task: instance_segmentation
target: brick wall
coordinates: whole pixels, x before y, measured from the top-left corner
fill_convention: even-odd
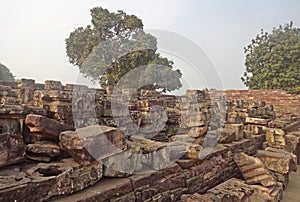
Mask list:
[[[203,193],[215,186],[234,177],[241,177],[241,174],[233,159],[233,156],[238,153],[243,152],[252,155],[256,153],[258,149],[262,149],[262,145],[265,140],[265,135],[258,135],[250,139],[244,139],[240,141],[224,145],[218,145],[205,159],[197,159],[179,160],[173,165],[163,170],[145,174],[134,175],[127,178],[103,178],[96,184],[80,192],[75,193],[71,195],[56,198],[52,201],[60,202],[67,201],[78,201],[82,202],[95,201],[115,201],[144,201],[148,202],[153,201],[179,201],[181,194]]]
[[[227,100],[242,100],[259,102],[263,101],[268,105],[273,105],[274,109],[276,113],[291,113],[300,114],[300,95],[292,94],[290,94],[282,90],[227,90],[226,92]]]

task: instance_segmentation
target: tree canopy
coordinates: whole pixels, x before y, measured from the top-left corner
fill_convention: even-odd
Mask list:
[[[147,72],[152,72],[151,74],[138,74],[141,76],[134,79],[135,82],[139,82],[144,86],[157,89],[160,88],[166,91],[172,91],[181,87],[180,79],[182,75],[179,70],[172,70],[173,62],[157,53],[157,41],[155,37],[144,32],[142,20],[134,15],[129,15],[122,11],[118,11],[113,14],[106,9],[99,7],[91,9],[92,24],[84,28],[80,27],[74,30],[66,40],[66,52],[69,59],[70,63],[78,67],[81,73],[93,81],[100,83],[102,87],[115,86],[124,76],[134,69],[143,66],[147,66],[143,70]],[[153,76],[153,72],[156,68],[161,66],[158,77],[170,78],[164,83],[153,82],[153,78],[148,78]]]
[[[13,75],[8,68],[4,65],[0,63],[0,80],[9,81],[14,81],[14,77]]]
[[[246,55],[245,63],[246,69],[242,78],[241,78],[245,85],[251,89],[282,89],[294,92],[300,92],[300,28],[294,28],[292,21],[289,24],[281,25],[277,28],[273,28],[272,33],[268,33],[261,30],[261,33],[257,35],[255,39],[252,39],[251,44],[245,47],[244,51]]]

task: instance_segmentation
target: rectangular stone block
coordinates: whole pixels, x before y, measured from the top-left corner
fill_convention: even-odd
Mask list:
[[[239,141],[239,140],[243,139],[243,124],[225,124],[225,128],[228,129],[230,129],[234,131],[235,135],[235,141]]]
[[[104,126],[93,125],[83,128],[78,129],[75,131],[66,131],[61,133],[59,137],[60,143],[60,148],[64,150],[75,159],[79,163],[84,165],[89,164],[97,160],[101,160],[119,153],[127,149],[127,146],[122,132],[115,128]]]
[[[265,149],[267,150],[258,150],[256,156],[261,159],[261,160],[268,169],[277,172],[281,174],[287,174],[292,171],[297,171],[297,158],[294,154],[281,149],[277,149],[269,147]]]
[[[224,144],[233,142],[236,138],[235,131],[231,129],[225,128],[221,128],[223,129],[218,129],[217,131],[218,139],[218,143],[220,144]]]
[[[254,124],[258,125],[267,126],[267,125],[269,121],[268,119],[257,118],[247,117],[246,116],[245,123],[248,124]]]
[[[37,133],[42,135],[52,137],[56,139],[58,139],[60,133],[64,131],[74,130],[76,129],[72,126],[65,124],[63,124],[53,119],[50,119],[40,115],[30,114],[26,116],[25,124],[29,127],[31,133],[32,132]]]
[[[60,90],[62,89],[62,85],[60,81],[46,80],[45,82],[44,89],[47,90]]]
[[[4,134],[0,134],[0,167],[1,167],[22,162],[25,161],[25,147],[22,136],[20,135],[12,135],[8,133],[2,133]]]
[[[285,138],[286,132],[284,130],[280,129],[271,128],[267,128],[266,133],[266,141],[267,141],[269,146],[279,148],[285,148],[286,143]]]

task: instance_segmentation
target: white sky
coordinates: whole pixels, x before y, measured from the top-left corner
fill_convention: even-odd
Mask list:
[[[78,68],[69,64],[65,51],[65,40],[76,27],[90,25],[90,9],[96,6],[101,6],[107,8],[111,11],[123,10],[127,13],[136,15],[142,19],[146,29],[157,29],[168,30],[186,37],[196,43],[198,47],[205,51],[214,64],[222,79],[224,88],[229,89],[240,89],[245,88],[240,79],[244,71],[244,58],[243,47],[249,44],[252,39],[259,33],[261,28],[270,32],[274,26],[294,21],[294,27],[300,27],[300,0],[294,0],[253,0],[249,1],[235,0],[218,1],[214,0],[103,0],[23,0],[0,0],[0,62],[7,66],[17,78],[32,78],[38,82],[42,82],[47,79],[60,80],[64,83],[76,83],[79,74]],[[190,81],[190,88],[204,88],[192,81],[191,74],[181,61],[177,61],[176,68],[182,68],[185,81]]]

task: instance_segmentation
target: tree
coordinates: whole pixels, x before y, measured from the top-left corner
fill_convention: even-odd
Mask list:
[[[160,88],[165,91],[169,91],[181,88],[180,79],[182,75],[179,70],[171,71],[174,62],[160,56],[157,52],[157,41],[155,37],[144,32],[142,20],[134,15],[127,15],[124,11],[119,11],[115,13],[111,13],[106,9],[99,7],[91,9],[92,23],[85,28],[81,27],[74,30],[66,40],[66,52],[69,59],[70,63],[78,67],[81,73],[92,80],[100,83],[102,87],[114,86],[129,72],[134,69],[145,65],[149,71],[153,69],[153,65],[161,66],[160,70],[160,75],[167,77],[170,73],[173,77],[169,83],[162,85],[147,82],[147,77],[141,78],[135,78],[135,81],[142,81],[147,84],[147,88]]]
[[[246,55],[245,63],[246,69],[242,78],[241,78],[245,85],[251,89],[282,89],[290,91],[295,91],[299,90],[300,84],[300,28],[294,28],[292,22],[283,26],[281,25],[277,28],[273,28],[272,33],[268,33],[261,30],[261,33],[256,36],[257,37],[250,42],[252,43],[243,49]]]
[[[9,81],[14,81],[14,77],[13,75],[8,68],[4,65],[0,63],[0,80]]]

